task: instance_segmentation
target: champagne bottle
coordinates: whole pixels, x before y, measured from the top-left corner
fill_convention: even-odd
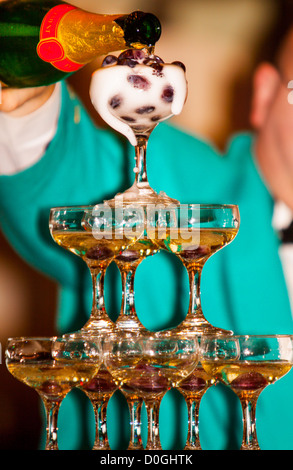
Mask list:
[[[0,6],[0,80],[4,85],[20,88],[52,84],[65,78],[90,62],[96,57],[133,46],[138,47],[153,47],[159,38],[161,29],[159,20],[152,14],[139,11],[126,15],[103,15],[91,13],[66,3],[56,0],[5,0]]]

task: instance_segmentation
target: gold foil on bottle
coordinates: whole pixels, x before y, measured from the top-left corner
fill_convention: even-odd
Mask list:
[[[99,16],[80,10],[72,10],[62,18],[58,27],[58,39],[64,48],[65,56],[75,62],[83,64],[91,61],[96,56],[105,54],[111,51],[120,50],[125,48],[124,31],[114,21],[118,15],[103,15]]]

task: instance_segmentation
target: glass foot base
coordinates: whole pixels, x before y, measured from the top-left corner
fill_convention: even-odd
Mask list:
[[[163,450],[161,445],[159,444],[147,444],[146,448],[145,449],[145,450],[156,451],[161,451]]]
[[[172,329],[164,331],[167,335],[169,330],[170,335],[176,335],[187,336],[196,335],[200,336],[205,335],[205,336],[209,335],[214,336],[231,336],[234,334],[232,330],[228,330],[213,326],[205,320],[206,321],[195,322],[197,321],[184,321],[176,327]]]
[[[101,338],[105,335],[111,334],[114,330],[114,323],[109,323],[109,320],[103,320],[100,319],[96,320],[91,320],[83,327],[79,330],[75,332],[69,333],[64,334],[63,337],[76,339],[81,338],[91,338],[96,337]]]
[[[107,443],[98,443],[94,444],[94,445],[92,449],[94,452],[94,450],[99,451],[99,450],[102,451],[110,451],[111,449],[109,444]]]
[[[259,451],[261,450],[258,444],[254,444],[250,445],[242,445],[240,449],[238,450],[247,451]]]
[[[184,448],[183,450],[197,451],[201,451],[202,449],[200,445],[195,445],[187,444]]]
[[[143,336],[147,334],[150,334],[143,325],[139,323],[136,321],[130,321],[132,320],[126,321],[125,320],[120,322],[115,323],[115,334],[120,337],[120,336],[127,335],[133,336],[133,335],[142,337]]]
[[[144,447],[142,443],[134,444],[131,443],[131,445],[130,443],[127,450],[132,450],[130,451],[137,450],[145,450]]]
[[[145,185],[138,186],[134,185],[124,192],[118,194],[112,199],[105,202],[111,206],[132,205],[142,205],[147,206],[148,204],[157,205],[167,206],[172,205],[180,205],[179,201],[168,196],[164,192],[156,193],[149,185]]]

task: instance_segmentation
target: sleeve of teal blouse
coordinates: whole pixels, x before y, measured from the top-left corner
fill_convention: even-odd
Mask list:
[[[109,132],[102,130],[97,130],[75,96],[68,92],[67,87],[63,84],[62,97],[62,103],[57,132],[54,138],[49,145],[45,154],[36,164],[25,170],[14,175],[0,177],[0,199],[1,229],[11,244],[21,257],[37,269],[67,286],[75,286],[78,279],[78,267],[72,269],[73,263],[79,264],[78,259],[73,261],[71,256],[55,244],[49,233],[49,213],[51,207],[67,205],[81,205],[99,202],[106,195],[113,195],[120,186],[123,173],[123,149],[116,138]]]

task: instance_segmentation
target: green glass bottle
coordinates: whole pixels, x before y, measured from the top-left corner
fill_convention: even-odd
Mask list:
[[[106,15],[94,14],[57,0],[7,0],[0,4],[0,80],[4,85],[20,88],[47,85],[60,81],[97,57],[133,46],[138,47],[153,47],[160,37],[161,29],[159,20],[152,14],[138,11],[127,15]]]

